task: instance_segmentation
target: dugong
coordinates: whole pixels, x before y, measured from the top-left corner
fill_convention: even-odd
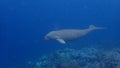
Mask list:
[[[101,29],[105,29],[102,27],[97,27],[93,25],[89,25],[89,28],[85,29],[80,29],[82,30],[78,29],[65,29],[53,31],[49,32],[44,38],[47,40],[54,39],[52,40],[56,40],[61,43],[64,44],[69,41],[72,40],[74,40],[82,37],[86,35],[91,32],[91,31]]]

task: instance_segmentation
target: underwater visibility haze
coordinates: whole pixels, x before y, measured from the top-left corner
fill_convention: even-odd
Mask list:
[[[120,0],[0,0],[0,54],[1,52],[0,61],[0,68],[120,68],[120,36]],[[63,33],[63,31],[57,33],[61,35],[60,33],[62,33],[62,39],[57,36],[57,41],[55,40],[45,40],[45,37],[49,32],[54,31],[58,31],[64,29],[81,29],[81,30],[85,29],[89,29],[89,25],[93,25],[97,27],[105,27],[105,29],[100,30],[96,30],[91,32],[85,36],[68,42],[66,44],[62,44],[60,43],[65,43],[64,39],[70,40],[67,38],[76,38],[75,32],[78,35],[76,31]],[[54,35],[56,39],[56,34]]]

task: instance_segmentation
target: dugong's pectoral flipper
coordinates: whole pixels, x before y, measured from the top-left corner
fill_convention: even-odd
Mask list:
[[[55,40],[57,40],[57,41],[63,44],[67,43],[62,39],[59,38]]]

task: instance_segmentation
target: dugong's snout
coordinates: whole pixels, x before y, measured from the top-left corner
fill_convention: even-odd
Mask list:
[[[44,38],[45,40],[49,40],[49,39],[46,35]]]

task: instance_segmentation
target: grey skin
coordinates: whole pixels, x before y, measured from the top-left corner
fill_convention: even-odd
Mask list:
[[[49,32],[45,37],[46,40],[52,40],[50,39],[56,40],[61,43],[63,44],[67,44],[65,43],[71,40],[74,40],[82,37],[86,35],[92,31],[94,30],[101,29],[105,29],[101,27],[95,27],[94,25],[90,25],[89,28],[80,30],[78,29],[66,29],[54,31]]]

